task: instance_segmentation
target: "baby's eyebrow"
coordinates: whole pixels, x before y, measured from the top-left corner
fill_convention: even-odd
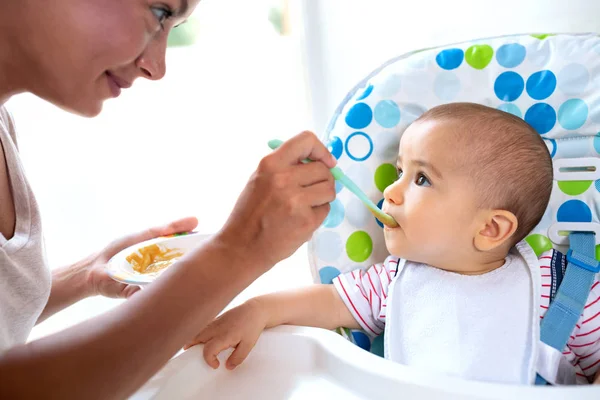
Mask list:
[[[429,170],[440,179],[444,179],[439,169],[437,169],[434,165],[427,161],[423,160],[411,160],[411,164],[414,164]],[[397,159],[397,163],[400,164],[403,158],[399,155]]]

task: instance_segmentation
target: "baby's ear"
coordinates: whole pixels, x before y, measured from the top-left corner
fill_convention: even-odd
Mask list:
[[[505,210],[489,210],[483,216],[482,223],[474,239],[474,244],[477,250],[482,251],[491,251],[505,244],[518,228],[518,220],[514,214]]]

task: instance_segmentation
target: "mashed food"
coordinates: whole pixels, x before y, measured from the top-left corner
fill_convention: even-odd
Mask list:
[[[142,274],[147,274],[160,272],[175,262],[178,258],[182,256],[182,253],[172,249],[164,249],[156,244],[154,244],[142,248],[126,257],[127,260],[135,271]]]

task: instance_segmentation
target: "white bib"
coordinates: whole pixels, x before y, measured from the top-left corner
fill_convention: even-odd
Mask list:
[[[474,276],[460,275],[417,263],[405,262],[399,265],[397,278],[391,284],[387,306],[385,334],[385,346],[386,358],[407,365],[430,370],[434,369],[451,375],[492,382],[507,382],[529,384],[534,382],[539,348],[539,266],[537,258],[529,246],[520,242],[514,251],[509,254],[504,265],[491,273]],[[480,355],[480,348],[490,349],[485,355]]]

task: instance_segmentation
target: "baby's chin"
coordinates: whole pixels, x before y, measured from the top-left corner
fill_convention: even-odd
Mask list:
[[[407,251],[400,246],[389,244],[386,240],[386,247],[389,254],[396,257],[405,259],[409,255]]]
[[[404,246],[396,246],[386,243],[386,247],[390,255],[402,259],[417,263],[428,264],[432,260],[428,260],[423,254],[415,254],[414,247],[412,252],[410,248]]]

